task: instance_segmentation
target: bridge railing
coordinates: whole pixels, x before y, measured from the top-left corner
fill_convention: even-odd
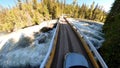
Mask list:
[[[51,40],[49,48],[47,53],[43,61],[40,66],[40,68],[44,68],[46,65],[50,57],[50,55],[52,51],[55,39],[57,31],[58,31],[59,27],[59,23],[58,23],[55,29],[55,32],[53,34],[52,40]],[[57,20],[57,22],[58,22],[58,21]]]
[[[107,64],[105,62],[101,56],[98,52],[96,48],[94,46],[87,38],[83,33],[82,30],[81,32],[79,28],[78,30],[78,26],[72,24],[72,22],[70,23],[73,27],[73,28],[77,30],[77,31],[85,41],[86,41],[90,48],[92,52],[95,56],[99,63],[101,64],[102,68],[108,68]]]

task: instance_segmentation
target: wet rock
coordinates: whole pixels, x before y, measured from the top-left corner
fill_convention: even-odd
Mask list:
[[[47,27],[43,27],[40,31],[40,32],[44,32],[44,33],[49,31],[53,29],[54,28],[56,28],[57,24],[57,23],[53,24],[52,24]]]
[[[46,33],[41,33],[41,34],[38,38],[37,36],[38,44],[43,43],[45,43],[48,37],[48,34]]]
[[[54,29],[57,25],[57,24],[56,22],[53,27]]]
[[[40,31],[40,32],[44,32],[44,33],[49,31],[53,29],[48,27],[43,27]]]

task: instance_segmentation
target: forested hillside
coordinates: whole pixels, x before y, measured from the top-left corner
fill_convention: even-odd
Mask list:
[[[94,1],[90,6],[89,6],[85,4],[82,4],[82,6],[79,6],[77,2],[77,0],[73,0],[73,3],[72,4],[68,4],[67,5],[66,0],[38,0],[40,1],[36,0],[17,0],[17,3],[15,7],[7,9],[0,7],[0,17],[1,15],[0,22],[0,32],[10,32],[15,31],[19,29],[24,28],[26,27],[36,25],[41,23],[39,22],[46,20],[53,19],[57,18],[63,14],[66,14],[68,17],[79,18],[93,20],[97,21],[104,22],[107,14],[104,10],[103,12],[103,8],[98,5],[95,5]]]
[[[115,0],[115,1],[112,8],[111,9],[111,10],[106,20],[104,25],[103,30],[105,34],[105,38],[106,40],[103,45],[101,49],[100,50],[101,53],[103,57],[107,63],[109,67],[110,68],[120,68],[120,0]]]

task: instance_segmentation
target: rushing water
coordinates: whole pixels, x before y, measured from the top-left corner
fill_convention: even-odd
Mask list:
[[[44,23],[40,23],[42,24],[38,26],[35,26],[15,32],[10,34],[10,38],[9,35],[7,38],[7,36],[2,38],[0,37],[1,41],[0,39],[0,68],[15,68],[13,67],[17,68],[20,67],[18,68],[35,67],[39,67],[39,66],[43,60],[46,55],[48,51],[49,45],[55,29],[53,29],[49,31],[44,33],[42,32],[40,32],[40,30],[42,27],[47,25],[48,23],[45,24],[45,21]],[[77,20],[71,19],[68,20],[71,22],[72,22],[72,24],[76,25],[77,28],[82,32],[83,32],[84,36],[86,36],[93,44],[96,48],[99,48],[103,42],[104,40],[104,34],[102,32],[102,26],[103,26],[102,24],[86,22],[81,22]]]
[[[73,19],[68,19],[71,23],[77,27],[84,35],[85,36],[86,36],[88,40],[90,40],[97,49],[100,48],[105,39],[104,38],[104,33],[103,35],[102,30],[103,24],[96,23],[90,22],[85,22]]]
[[[53,29],[46,32],[40,32],[40,29],[42,29],[42,27],[46,26],[44,21],[41,25],[38,25],[27,28],[26,29],[22,29],[18,31],[12,33],[3,38],[0,37],[2,40],[0,42],[0,68],[39,68],[40,65],[46,55],[48,51],[49,46],[54,32],[55,31],[54,27]]]

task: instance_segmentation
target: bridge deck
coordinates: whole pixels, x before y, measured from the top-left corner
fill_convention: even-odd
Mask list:
[[[60,27],[58,35],[57,46],[56,44],[56,49],[53,61],[52,60],[51,68],[63,68],[64,62],[64,58],[66,54],[70,52],[74,52],[83,54],[86,58],[88,62],[89,66],[89,68],[93,68],[92,63],[91,65],[90,59],[89,59],[87,54],[85,50],[82,45],[82,44],[77,35],[67,23],[68,22],[62,22],[64,23],[60,23]]]

